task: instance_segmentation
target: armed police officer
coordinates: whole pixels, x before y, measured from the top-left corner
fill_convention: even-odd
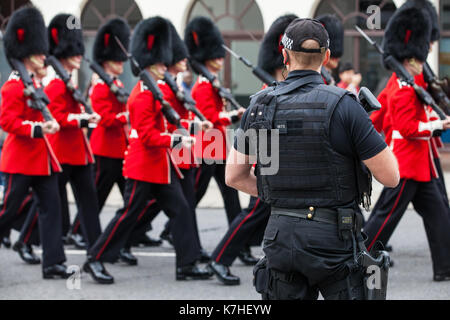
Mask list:
[[[328,34],[322,24],[316,20],[306,19],[296,19],[288,26],[282,39],[284,63],[288,72],[287,79],[276,86],[265,89],[253,97],[250,106],[244,115],[227,166],[226,180],[228,185],[262,199],[271,205],[271,215],[264,237],[264,250],[266,258],[262,259],[255,268],[255,286],[265,299],[317,299],[319,291],[325,299],[365,299],[364,274],[360,269],[356,272],[354,266],[356,240],[361,243],[359,205],[362,193],[371,191],[358,188],[357,178],[366,177],[365,185],[370,186],[369,175],[361,174],[363,162],[381,184],[392,187],[399,183],[399,174],[396,159],[383,140],[373,127],[366,113],[353,95],[341,89],[325,85],[320,74],[321,67],[330,60],[329,39]],[[265,148],[273,161],[278,156],[279,164],[275,174],[268,174],[270,165],[261,157]],[[267,146],[261,144],[263,132],[268,129]],[[251,164],[256,159],[257,164],[253,173]],[[279,141],[272,142],[273,136],[279,134]],[[252,130],[257,134],[249,134]]]

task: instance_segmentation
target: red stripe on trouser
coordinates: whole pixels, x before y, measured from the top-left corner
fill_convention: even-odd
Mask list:
[[[0,218],[3,215],[6,209],[6,206],[8,198],[10,194],[11,189],[12,175],[10,175],[8,184],[7,191],[5,194],[4,202],[3,204],[3,208],[1,212],[0,213]]]
[[[130,207],[131,206],[135,191],[137,182],[135,180],[133,187],[133,188],[128,205],[125,211],[119,219],[113,229],[111,233],[108,237],[106,241],[99,252],[96,257],[96,260],[99,260],[100,257],[116,231],[118,227],[122,221],[126,216],[127,212],[129,211]]]
[[[98,158],[97,159],[96,174],[95,181],[95,185],[98,186],[99,177],[100,173],[100,162]]]
[[[219,261],[225,250],[237,232],[244,223],[252,216],[256,209],[259,204],[260,200],[259,198],[258,198],[252,210],[241,222],[236,228],[231,235],[227,240],[224,246],[221,250],[216,259],[216,262],[220,262]]]
[[[150,201],[149,201],[145,208],[142,211],[139,215],[137,219],[137,221],[141,221],[140,220],[146,211],[150,206],[156,202],[156,200],[154,199]]]
[[[38,212],[36,212],[36,213],[31,224],[26,236],[24,240],[24,243],[27,243],[30,237],[36,223],[38,218]]]
[[[201,171],[201,167],[199,167],[196,174],[195,185],[194,187],[195,191],[198,189],[199,180],[200,180]]]
[[[379,230],[370,244],[367,248],[370,252],[371,247],[372,247],[387,223],[397,206],[401,196],[406,183],[406,179],[405,179],[402,186],[400,191],[397,197],[393,207],[384,221]]]
[[[18,210],[17,213],[19,215],[24,207],[30,199],[32,196],[30,193],[24,200]]]
[[[77,233],[80,226],[80,222],[79,217],[76,221],[72,231],[73,234],[76,234]]]

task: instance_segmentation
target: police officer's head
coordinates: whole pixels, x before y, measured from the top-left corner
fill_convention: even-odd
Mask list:
[[[299,19],[294,20],[286,29],[286,30],[281,41],[283,48],[282,52],[285,64],[288,71],[299,70],[312,70],[320,72],[321,67],[329,61],[331,53],[329,47],[329,37],[327,31],[319,21],[312,19]]]

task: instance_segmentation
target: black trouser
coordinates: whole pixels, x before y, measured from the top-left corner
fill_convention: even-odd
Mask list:
[[[207,188],[212,177],[215,179],[218,185],[223,199],[228,222],[230,225],[234,218],[241,212],[241,208],[238,194],[237,190],[226,185],[225,180],[225,164],[207,164],[203,163],[197,170],[196,177],[195,189],[196,195],[196,206],[200,202],[206,192]]]
[[[19,210],[22,203],[29,193],[30,186],[39,202],[39,229],[43,250],[43,267],[65,262],[65,256],[62,241],[60,205],[60,200],[58,190],[58,184],[56,175],[46,176],[32,176],[17,174],[5,174],[7,183],[5,191],[4,202],[0,211],[0,235],[10,230]]]
[[[69,207],[67,197],[66,186],[68,182],[70,182],[79,212],[79,218],[81,223],[81,227],[84,238],[87,242],[88,249],[96,241],[101,232],[101,230],[98,213],[98,203],[96,197],[96,191],[93,178],[91,165],[78,166],[62,164],[63,172],[58,175],[59,192],[61,197],[63,224],[63,231],[67,232],[70,225],[70,220]]]
[[[259,198],[251,197],[250,199],[249,206],[238,214],[232,222],[228,230],[213,252],[212,255],[212,259],[217,262],[227,266],[231,266],[241,250],[253,239],[260,237],[260,230],[266,227],[271,211],[270,206],[263,202]]]
[[[149,200],[155,199],[160,207],[172,221],[171,225],[176,255],[176,266],[182,266],[187,265],[196,261],[200,256],[200,248],[194,236],[194,226],[190,214],[189,206],[183,194],[180,181],[172,168],[171,173],[172,177],[171,184],[155,184],[131,179],[127,180],[125,190],[125,207],[117,211],[116,215],[110,222],[98,240],[88,252],[91,258],[99,261],[112,262],[116,261],[119,253],[120,249],[124,247],[137,222],[140,215],[144,212]]]
[[[35,196],[33,196],[28,207],[26,218],[23,223],[20,230],[19,241],[20,241],[26,244],[33,245],[39,245],[40,243],[38,221],[39,211],[39,207],[38,202]]]
[[[448,204],[445,201],[440,193],[438,180],[434,179],[429,182],[419,182],[407,179],[402,179],[396,188],[384,188],[364,228],[364,232],[369,236],[366,242],[369,251],[376,241],[380,241],[385,245],[389,240],[392,234],[406,210],[409,203],[412,202],[414,208],[423,219],[424,225],[430,248],[434,274],[450,272],[450,217]]]
[[[441,193],[443,198],[447,204],[449,203],[448,198],[445,182],[444,174],[443,173],[441,163],[439,158],[434,158],[434,160],[435,166],[439,175],[438,183],[439,189]]]
[[[263,249],[266,256],[268,266],[273,272],[267,298],[277,300],[306,300],[317,299],[319,290],[325,299],[350,299],[349,292],[356,299],[364,299],[364,286],[363,274],[359,273],[347,282],[346,279],[351,277],[347,263],[354,261],[352,240],[341,240],[338,235],[337,225],[312,221],[294,217],[278,215],[271,215],[265,232]]]
[[[190,215],[195,228],[194,229],[194,237],[198,243],[199,247],[201,246],[196,215],[196,201],[194,189],[195,189],[195,175],[196,171],[193,167],[192,169],[180,169],[185,179],[180,179],[181,187],[185,198],[190,208]],[[130,247],[132,243],[135,243],[145,235],[145,233],[151,229],[151,223],[156,216],[158,215],[159,211],[156,206],[151,206],[144,215],[143,217],[136,226],[126,246]],[[171,222],[170,220],[166,223],[165,228],[167,232],[171,232]]]

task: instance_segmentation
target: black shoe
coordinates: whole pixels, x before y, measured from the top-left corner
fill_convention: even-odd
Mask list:
[[[211,258],[209,254],[202,248],[201,251],[201,255],[198,261],[201,263],[209,263],[211,260]]]
[[[87,249],[87,245],[82,236],[83,235],[77,234],[70,234],[69,233],[67,242],[68,244],[72,244],[78,249],[83,250]]]
[[[86,261],[83,267],[83,271],[86,272],[90,273],[93,279],[97,282],[101,284],[110,284],[114,283],[114,279],[106,270],[101,261]]]
[[[260,260],[251,255],[250,247],[245,249],[241,250],[238,255],[238,258],[246,265],[252,266],[257,264],[256,263]]]
[[[160,239],[155,239],[150,237],[146,235],[144,235],[144,236],[134,243],[133,242],[133,246],[153,247],[157,247],[161,245],[162,244],[162,240]]]
[[[6,236],[1,239],[1,244],[7,248],[10,248],[11,246],[11,241],[9,237],[10,236]]]
[[[33,250],[31,245],[26,244],[20,241],[18,241],[14,244],[13,249],[14,251],[18,252],[22,260],[28,264],[34,265],[36,264],[40,264],[41,262],[40,258],[34,254]]]
[[[435,274],[433,277],[433,281],[439,282],[446,281],[450,281],[450,272],[446,272],[448,273],[439,274]]]
[[[176,272],[176,280],[186,280],[190,279],[195,280],[205,280],[211,278],[213,275],[210,271],[200,268],[195,264],[185,266],[181,267],[177,267]]]
[[[384,250],[388,252],[392,252],[393,251],[393,247],[391,245],[387,244],[386,243]]]
[[[75,272],[67,272],[67,267],[63,264],[56,264],[51,266],[43,268],[43,278],[46,279],[52,279],[56,277],[61,277],[59,278],[65,279],[69,278]]]
[[[169,244],[173,246],[173,238],[170,232],[167,232],[165,229],[160,235],[160,239],[165,240],[168,242],[169,242]]]
[[[129,248],[122,248],[119,253],[119,259],[124,262],[131,266],[134,266],[138,264],[138,260],[131,252]]]
[[[215,274],[219,281],[226,285],[239,285],[240,283],[240,279],[239,277],[232,274],[231,273],[229,267],[219,263],[213,261],[208,264],[209,269]]]

